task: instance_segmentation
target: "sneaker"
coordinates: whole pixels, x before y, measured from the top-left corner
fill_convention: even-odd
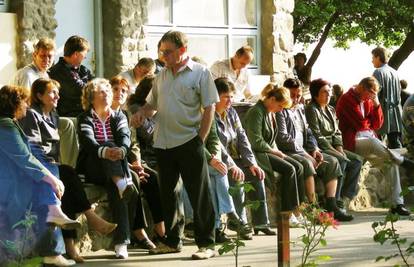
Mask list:
[[[298,228],[300,227],[300,223],[296,216],[292,213],[289,219],[289,224],[290,228]]]
[[[199,248],[199,250],[193,254],[192,255],[192,259],[195,260],[200,260],[207,259],[211,258],[215,256],[215,251],[213,249],[207,248]]]
[[[216,228],[215,237],[215,243],[223,243],[227,242],[231,240],[225,233],[224,231],[217,229]]]
[[[127,246],[126,244],[117,244],[119,245],[115,245],[115,253],[116,253],[115,257],[118,259],[128,259],[128,255]]]
[[[405,204],[398,204],[397,206],[390,209],[390,212],[394,214],[397,214],[401,216],[409,216],[411,214],[409,210],[403,205]]]
[[[168,244],[162,243],[160,242],[157,247],[149,250],[149,254],[153,255],[160,254],[177,253],[181,252],[182,248],[182,245],[178,245],[177,247],[173,247],[166,245]]]

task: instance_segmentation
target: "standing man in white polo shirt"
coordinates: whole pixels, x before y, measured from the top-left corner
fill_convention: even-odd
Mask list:
[[[249,88],[249,77],[250,75],[247,67],[253,60],[254,56],[252,47],[245,45],[238,49],[233,57],[219,61],[217,61],[211,66],[210,70],[214,79],[214,80],[221,77],[225,77],[232,81],[235,86],[236,90],[233,100],[237,102],[248,98],[251,96],[251,92]]]
[[[194,212],[195,240],[199,250],[192,255],[192,259],[206,259],[215,256],[214,247],[215,234],[214,219],[214,212],[209,189],[209,182],[208,165],[205,157],[203,144],[211,126],[215,110],[215,104],[219,99],[212,76],[206,67],[191,60],[187,54],[187,37],[183,33],[176,31],[169,31],[161,38],[159,51],[166,66],[161,70],[155,79],[153,87],[147,98],[147,104],[132,116],[132,124],[136,126],[141,124],[145,118],[157,114],[155,118],[156,122],[154,136],[154,144],[159,168],[160,190],[164,212],[166,231],[166,240],[149,252],[155,254],[180,252],[182,248],[181,238],[184,228],[184,220],[182,211],[178,209],[179,190],[177,183],[180,176],[187,191]]]

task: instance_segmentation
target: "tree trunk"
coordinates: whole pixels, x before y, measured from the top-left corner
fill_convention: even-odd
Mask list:
[[[402,44],[393,54],[389,60],[388,65],[397,70],[401,65],[408,57],[414,50],[414,25],[412,25],[411,28],[410,32],[407,34],[406,38]]]
[[[306,65],[308,68],[312,69],[313,66],[319,56],[321,52],[322,47],[326,41],[330,31],[332,28],[334,24],[339,17],[340,13],[337,11],[333,13],[325,27],[321,36],[318,43],[312,53]]]

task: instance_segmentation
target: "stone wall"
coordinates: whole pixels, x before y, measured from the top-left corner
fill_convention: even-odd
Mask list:
[[[262,1],[261,12],[261,66],[262,74],[271,75],[271,80],[281,85],[286,78],[292,76],[293,62],[293,53],[294,41],[292,32],[293,30],[293,18],[291,14],[294,9],[294,0],[275,0],[273,1]]]
[[[35,0],[14,0],[10,2],[10,10],[17,14],[18,26],[17,32],[18,30],[17,49],[17,68],[20,68],[32,61],[31,53],[33,52],[33,44],[36,43],[39,38],[44,37],[48,37],[54,39],[55,35],[55,30],[57,27],[57,22],[55,18],[55,6],[56,0],[45,0],[41,1]]]
[[[122,71],[133,67],[137,62],[139,57],[142,57],[145,52],[145,36],[143,28],[143,22],[147,20],[147,13],[146,8],[147,4],[147,0],[108,0],[102,2],[103,28],[103,44],[104,66],[104,77],[111,77]]]

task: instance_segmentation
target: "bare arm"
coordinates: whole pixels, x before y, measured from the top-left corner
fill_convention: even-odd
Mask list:
[[[204,142],[208,134],[211,127],[212,121],[214,117],[215,108],[215,104],[213,104],[204,108],[204,112],[202,117],[200,126],[199,135],[203,142]]]

